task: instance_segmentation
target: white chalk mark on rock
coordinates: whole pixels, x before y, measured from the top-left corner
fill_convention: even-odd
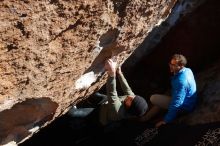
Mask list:
[[[75,89],[86,89],[90,87],[92,83],[93,83],[97,80],[98,76],[99,75],[97,75],[92,71],[90,72],[89,72],[81,76],[75,83]]]

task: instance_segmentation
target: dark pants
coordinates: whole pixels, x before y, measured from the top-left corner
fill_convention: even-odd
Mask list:
[[[101,105],[107,101],[107,96],[103,94],[101,94],[97,92],[98,93],[96,93],[92,95],[91,94],[91,98],[90,100],[92,101],[87,101],[90,103],[90,107],[83,107],[83,106],[79,108],[78,108],[75,106],[72,107],[68,112],[68,114],[69,116],[78,120],[80,119],[81,120],[85,120],[89,122],[87,123],[90,123],[100,125],[99,120],[99,113],[100,109],[99,111]]]

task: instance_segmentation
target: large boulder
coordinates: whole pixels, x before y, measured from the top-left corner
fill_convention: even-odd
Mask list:
[[[70,105],[85,99],[92,93],[100,88],[105,83],[106,79],[103,68],[103,64],[106,58],[118,55],[118,61],[122,64],[140,44],[153,28],[157,26],[167,18],[176,2],[176,0],[163,0],[159,1],[151,0],[128,0],[109,0],[105,1],[99,0],[79,0],[75,1],[59,0],[42,1],[24,0],[20,1],[10,0],[1,0],[0,7],[0,107],[0,145],[5,145],[11,142],[16,143],[20,143],[43,127],[50,123],[55,119],[68,111]]]

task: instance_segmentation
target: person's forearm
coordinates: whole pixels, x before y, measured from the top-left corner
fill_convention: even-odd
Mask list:
[[[165,115],[164,120],[166,123],[170,123],[171,122],[176,118],[177,112],[177,108],[175,107],[169,107],[167,114]]]
[[[116,83],[116,81],[115,76],[111,77],[110,75],[107,80],[107,85],[106,83],[107,91],[107,96],[109,97],[113,96],[117,96]]]
[[[117,73],[121,87],[125,95],[134,95],[134,94],[131,89],[129,85],[122,72],[118,73]]]

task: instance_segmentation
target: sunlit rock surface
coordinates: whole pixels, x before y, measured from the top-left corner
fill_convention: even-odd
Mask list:
[[[83,100],[96,90],[98,90],[105,82],[106,77],[103,73],[103,63],[106,58],[118,55],[118,61],[122,63],[142,42],[155,26],[157,26],[167,18],[176,2],[176,0],[163,0],[159,1],[151,0],[147,1],[143,0],[134,0],[130,1],[124,0],[79,0],[75,1],[57,0],[43,1],[24,0],[20,1],[14,0],[1,0],[0,5],[0,111],[0,144],[4,145],[8,143],[18,143],[55,119],[67,111],[70,105],[78,101]]]

